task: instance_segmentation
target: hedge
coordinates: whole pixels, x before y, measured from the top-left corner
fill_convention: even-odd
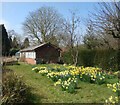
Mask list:
[[[86,49],[79,49],[78,62],[78,64],[76,65],[81,66],[86,66],[84,67],[89,66],[95,66],[100,67],[106,70],[108,70],[117,71],[120,67],[120,65],[118,64],[120,60],[119,55],[120,57],[120,52],[116,50],[111,50],[103,49],[105,50],[101,49],[103,50],[99,49],[93,49],[95,50]],[[69,51],[62,54],[62,56],[63,62],[67,64],[74,64],[72,58],[71,54]]]

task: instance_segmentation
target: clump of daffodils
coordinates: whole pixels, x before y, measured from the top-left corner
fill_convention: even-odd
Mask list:
[[[40,68],[39,67],[35,67],[31,69],[37,73],[38,71],[39,73]]]
[[[32,68],[33,72],[35,69],[38,69],[38,67],[36,67]]]
[[[69,92],[74,92],[75,87],[76,89],[77,81],[78,81],[77,78],[69,78],[68,80],[64,81],[63,82],[60,78],[55,84],[54,82],[54,86],[59,85],[61,86],[63,90],[67,90]]]
[[[52,79],[53,81],[57,81],[59,79],[66,79],[70,77],[69,72],[68,70],[64,70],[66,71],[58,72],[51,72],[47,74],[47,77]]]
[[[38,72],[42,75],[46,75],[48,72],[48,70],[46,68],[45,70],[41,70]]]
[[[55,66],[51,68],[49,67],[36,67],[32,68],[32,70],[41,74],[42,75],[47,75],[47,77],[51,79],[56,83],[53,85],[57,86],[55,85],[59,85],[61,86],[63,90],[68,90],[68,92],[73,92],[77,84],[78,78],[83,81],[86,81],[92,83],[103,84],[105,82],[105,78],[109,78],[112,75],[118,75],[120,72],[118,71],[114,73],[110,74],[112,73],[103,73],[102,69],[101,68],[93,67],[86,67],[80,66],[82,67],[76,67],[72,65],[66,66],[61,66],[57,65],[57,67],[55,64]],[[108,88],[112,88],[112,91],[118,93],[116,92],[120,90],[119,87],[120,87],[119,83],[114,83],[116,84],[111,85],[113,84],[107,84]]]
[[[114,72],[113,74],[117,75],[118,73],[119,75],[120,71],[116,71],[118,72]]]
[[[108,88],[111,88],[113,92],[118,93],[120,90],[120,82],[118,83],[114,83],[113,85],[111,84],[107,84]]]
[[[114,105],[118,103],[120,99],[120,97],[114,97],[112,96],[110,97],[106,100],[105,101],[106,105],[112,105],[110,104]]]
[[[87,67],[83,68],[84,67],[80,67],[75,70],[77,71],[73,70],[75,71],[71,73],[74,75],[79,75],[79,78],[84,81],[88,81],[94,83],[98,83],[99,84],[104,83],[105,79],[105,77],[102,72],[100,68],[91,67]]]
[[[115,92],[119,97],[114,97],[112,96],[104,102],[108,105],[109,104],[113,104],[114,105],[120,101],[119,91],[120,91],[120,80],[119,83],[109,84],[107,84],[108,88],[111,88],[113,92]]]

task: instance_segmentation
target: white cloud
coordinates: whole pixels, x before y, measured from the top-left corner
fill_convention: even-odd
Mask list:
[[[10,28],[10,23],[8,21],[1,19],[0,22],[0,24],[4,24],[5,27],[8,31]]]

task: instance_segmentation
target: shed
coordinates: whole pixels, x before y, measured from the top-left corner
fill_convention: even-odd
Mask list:
[[[50,43],[44,43],[42,44],[41,44],[37,46],[30,47],[20,50],[20,58],[24,58],[27,63],[32,64],[47,63],[56,63],[60,62],[60,57],[61,49],[55,45],[54,45]]]
[[[20,56],[20,51],[19,51],[15,53],[15,55],[18,59]]]

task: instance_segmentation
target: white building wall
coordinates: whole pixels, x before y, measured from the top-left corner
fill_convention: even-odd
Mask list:
[[[35,59],[36,57],[36,52],[25,52],[25,58],[31,58]]]
[[[20,52],[20,57],[25,57],[25,52]]]
[[[20,53],[20,57],[22,57],[21,52]]]

